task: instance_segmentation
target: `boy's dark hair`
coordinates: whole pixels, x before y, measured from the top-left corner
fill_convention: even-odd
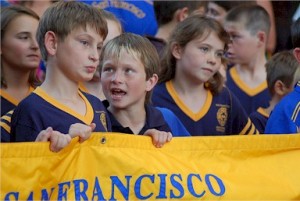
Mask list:
[[[156,18],[158,25],[159,26],[164,25],[168,23],[173,19],[175,12],[179,9],[186,7],[188,8],[190,14],[194,11],[202,7],[204,7],[206,12],[207,8],[207,1],[203,0],[187,1],[180,1],[160,0],[154,0],[153,5],[154,3],[154,7]]]
[[[257,4],[256,1],[249,1],[251,0],[247,1],[249,0],[245,1],[223,1],[225,0],[221,1],[212,1],[214,0],[210,1],[216,4],[221,7],[227,11],[228,11],[233,8],[237,6],[244,5],[255,5]]]
[[[216,20],[199,15],[192,15],[181,22],[177,24],[177,25],[170,36],[168,43],[161,60],[161,71],[159,75],[159,83],[169,81],[175,77],[176,67],[176,60],[172,53],[172,46],[177,43],[182,49],[191,41],[195,39],[200,37],[204,39],[212,32],[215,32],[218,37],[224,42],[224,50],[227,51],[227,45],[230,41],[229,35],[224,29],[221,24],[216,21]],[[223,76],[218,72],[207,82],[208,83],[204,86],[208,89],[214,94],[218,94],[223,87],[224,81]]]
[[[22,15],[26,15],[38,20],[38,22],[40,18],[39,17],[35,12],[28,8],[21,6],[17,5],[13,5],[13,6],[2,7],[1,10],[1,41],[3,41],[7,27],[11,22],[13,20],[17,17],[21,16]],[[32,70],[30,73],[28,83],[33,87],[39,85],[40,81],[37,76],[36,74],[36,70]],[[3,72],[2,67],[2,63],[1,66],[1,87],[6,88],[7,86]]]
[[[300,49],[300,18],[299,18],[292,24],[291,29],[291,33],[293,48],[299,47]]]
[[[272,96],[275,94],[274,88],[276,81],[280,80],[284,83],[287,88],[288,86],[288,88],[292,86],[294,82],[294,75],[297,69],[300,68],[300,64],[297,61],[292,52],[293,51],[283,51],[277,53],[271,57],[265,65],[267,74],[267,80],[268,88]]]
[[[269,15],[266,10],[262,7],[258,5],[241,5],[236,7],[235,7],[228,12],[225,18],[226,23],[227,22],[242,22],[247,30],[251,32],[250,33],[254,35],[255,34],[259,31],[264,31],[268,37],[270,29],[271,24]]]
[[[92,6],[81,2],[73,1],[68,2],[60,1],[55,3],[46,10],[41,19],[38,27],[37,36],[37,40],[41,50],[42,57],[46,62],[48,56],[46,48],[45,49],[44,38],[46,32],[51,31],[55,33],[59,40],[63,41],[73,30],[77,28],[81,28],[86,29],[87,26],[90,26],[96,30],[98,34],[102,36],[104,40],[108,32],[106,21],[102,13],[103,11]]]
[[[154,74],[158,74],[160,66],[159,57],[157,51],[150,41],[146,38],[136,34],[130,33],[124,33],[109,41],[104,47],[101,54],[99,68],[100,66],[100,75],[101,73],[104,59],[108,57],[112,57],[118,60],[121,52],[125,51],[137,58],[144,65],[146,76],[146,80],[150,79]],[[150,102],[151,98],[152,90],[146,94],[145,103],[146,104]]]

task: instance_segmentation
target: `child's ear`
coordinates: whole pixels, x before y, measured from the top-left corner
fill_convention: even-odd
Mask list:
[[[293,53],[298,62],[300,63],[300,47],[296,47],[295,49],[294,47]]]
[[[153,74],[152,77],[149,78],[146,82],[146,91],[151,91],[154,87],[158,81],[158,76],[157,74]]]
[[[172,44],[171,48],[172,54],[176,59],[180,59],[181,58],[181,54],[182,52],[181,47],[177,44]]]
[[[55,54],[57,50],[57,40],[58,40],[54,32],[50,31],[48,31],[47,33],[46,31],[45,38],[45,47],[49,55],[55,55]]]
[[[280,80],[277,80],[274,85],[274,89],[275,93],[276,94],[280,96],[284,96],[285,95],[289,92],[290,92],[289,88],[287,88],[285,84]]]
[[[258,39],[261,44],[266,44],[267,42],[267,38],[266,33],[262,31],[258,31],[257,34]]]
[[[180,9],[175,13],[176,21],[179,22],[180,22],[187,18],[189,14],[188,11],[189,11],[187,7],[183,7],[185,8]]]

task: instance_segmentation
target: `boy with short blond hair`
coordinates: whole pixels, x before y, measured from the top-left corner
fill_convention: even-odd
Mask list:
[[[14,112],[12,118],[12,127],[11,131],[12,141],[35,141],[39,133],[44,130],[48,131],[49,127],[55,131],[65,134],[70,132],[72,129],[71,125],[80,124],[90,128],[86,132],[98,131],[99,132],[111,131],[110,121],[107,115],[107,111],[99,99],[91,95],[84,93],[79,90],[79,83],[90,80],[95,72],[99,63],[99,57],[103,41],[107,34],[107,26],[106,21],[103,17],[102,11],[89,5],[79,2],[72,1],[68,2],[60,1],[46,10],[39,23],[37,34],[37,38],[41,51],[42,56],[47,64],[47,72],[45,80],[41,86],[37,88],[34,92],[21,102]]]
[[[107,100],[106,104],[112,124],[112,131],[140,135],[149,135],[149,130],[155,129],[166,134],[164,135],[151,135],[153,140],[160,139],[155,145],[160,148],[166,142],[170,141],[172,137],[171,132],[181,136],[189,136],[183,125],[178,124],[176,130],[172,130],[174,127],[175,121],[170,125],[164,115],[167,109],[159,109],[150,105],[150,99],[153,87],[156,85],[158,79],[159,63],[159,58],[157,52],[148,39],[138,35],[130,33],[124,33],[108,42],[103,49],[100,59],[101,82],[103,90]],[[180,128],[182,133],[177,132]],[[170,110],[171,115],[175,116]]]
[[[229,11],[224,22],[224,26],[231,38],[231,44],[229,44],[228,55],[227,53],[230,62],[236,64],[227,73],[227,80],[226,85],[238,98],[244,107],[249,116],[251,112],[255,111],[260,107],[268,107],[270,98],[269,92],[267,88],[265,65],[266,61],[265,53],[266,45],[270,28],[270,19],[266,10],[260,6],[256,5],[250,5],[246,6],[238,6]]]

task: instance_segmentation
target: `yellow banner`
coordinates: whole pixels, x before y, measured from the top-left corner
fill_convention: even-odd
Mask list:
[[[193,200],[197,199],[210,200],[300,200],[300,135],[275,135],[208,137],[196,137],[174,138],[162,148],[155,148],[152,144],[150,137],[108,133],[96,133],[90,139],[80,145],[75,138],[69,146],[58,153],[49,152],[49,143],[21,143],[1,144],[1,200],[143,200],[166,199],[178,199]]]

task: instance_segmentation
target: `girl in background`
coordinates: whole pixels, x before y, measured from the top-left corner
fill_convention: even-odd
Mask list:
[[[224,86],[223,78],[219,72],[224,54],[227,49],[227,44],[229,41],[229,36],[223,28],[217,21],[198,15],[194,15],[179,23],[171,35],[164,55],[161,62],[162,68],[159,78],[159,84],[155,87],[152,98],[152,101],[155,106],[164,107],[173,111],[181,121],[192,136],[215,135],[244,134],[253,134],[257,133],[256,129],[247,116],[236,97]]]
[[[39,17],[36,13],[29,9],[21,6],[9,6],[1,9],[1,117],[5,114],[16,107],[20,101],[26,97],[39,83],[39,81],[36,76],[36,71],[39,65],[41,59],[40,52],[36,39],[36,33],[39,21]]]

